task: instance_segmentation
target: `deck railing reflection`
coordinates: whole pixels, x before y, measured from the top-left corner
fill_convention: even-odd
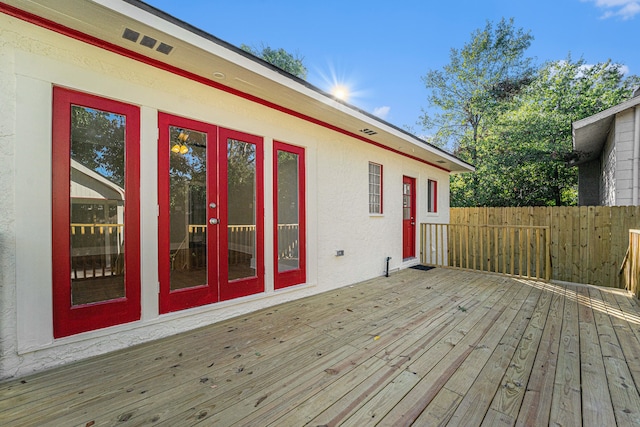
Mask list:
[[[87,224],[73,223],[70,230],[72,246],[72,269],[71,273],[73,279],[84,279],[118,275],[123,273],[124,224]],[[206,266],[206,234],[207,226],[200,224],[189,224],[188,229],[188,236],[176,247],[171,250],[172,269],[187,269],[202,268]],[[255,245],[255,225],[228,225],[228,234],[229,264],[242,263],[253,256]],[[299,255],[299,229],[298,224],[278,224],[278,260],[297,260]]]
[[[121,275],[124,271],[124,255],[123,251],[124,237],[124,224],[113,223],[109,224],[73,223],[70,226],[71,250],[71,278],[75,280]]]

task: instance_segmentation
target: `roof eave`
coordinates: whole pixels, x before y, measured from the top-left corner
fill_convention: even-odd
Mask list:
[[[640,104],[640,96],[637,96],[593,115],[572,123],[572,135],[574,152],[578,155],[578,159],[571,165],[578,165],[598,158],[605,145],[609,133],[615,117],[619,113],[634,107]]]

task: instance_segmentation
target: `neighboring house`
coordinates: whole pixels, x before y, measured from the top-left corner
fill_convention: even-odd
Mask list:
[[[578,199],[579,205],[595,205],[614,206],[639,205],[640,171],[640,91],[636,90],[634,97],[599,113],[573,123],[573,146],[577,159],[573,164],[577,165],[579,173]]]
[[[0,3],[0,182],[4,183],[0,198],[0,379],[18,376],[185,331],[265,307],[384,275],[389,256],[391,271],[418,264],[419,222],[449,222],[449,175],[474,170],[463,161],[256,58],[247,53],[137,0],[13,0]]]

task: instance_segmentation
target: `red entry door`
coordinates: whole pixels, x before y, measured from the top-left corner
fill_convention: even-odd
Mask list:
[[[160,312],[165,313],[262,292],[264,288],[263,248],[262,143],[261,138],[180,117],[159,113],[158,187],[159,211],[159,256]]]
[[[403,176],[403,259],[411,258],[415,257],[416,227],[415,216],[416,218],[415,203],[415,179],[407,176]]]

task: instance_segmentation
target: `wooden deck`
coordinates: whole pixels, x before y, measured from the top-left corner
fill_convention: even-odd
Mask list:
[[[640,426],[640,310],[636,300],[621,291],[527,281],[495,275],[440,269],[426,271],[410,270],[274,307],[190,332],[10,382],[0,383],[0,425],[4,426],[201,425],[307,426],[432,425],[493,426],[510,425],[617,426]]]

